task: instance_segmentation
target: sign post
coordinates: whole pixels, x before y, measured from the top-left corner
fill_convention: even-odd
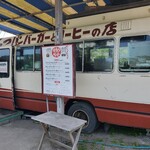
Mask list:
[[[43,69],[43,93],[47,95],[51,95],[56,96],[57,102],[57,112],[60,113],[64,113],[64,97],[74,97],[75,95],[75,73],[74,60],[74,56],[73,45],[71,44],[67,45],[63,45],[53,46],[42,47],[42,51]]]
[[[75,96],[75,92],[74,88],[75,84],[75,73],[74,56],[73,45],[63,45],[63,39],[62,20],[62,0],[59,0],[55,1],[55,23],[56,27],[55,32],[55,46],[42,47],[43,73],[43,93],[47,95],[50,95],[55,96],[56,98],[57,108],[57,112],[63,114],[64,114],[64,97],[73,97]],[[46,101],[47,111],[49,111],[48,102],[48,96],[46,96]]]

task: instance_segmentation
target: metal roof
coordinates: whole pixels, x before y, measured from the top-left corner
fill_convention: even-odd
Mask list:
[[[53,30],[55,27],[55,0],[0,0],[0,30],[6,31],[10,33],[16,34],[33,33],[34,33],[42,31]],[[85,15],[91,15],[97,13],[102,13],[108,11],[113,11],[117,9],[125,9],[129,7],[138,7],[144,5],[148,5],[150,4],[150,0],[63,0],[62,2],[63,8],[63,12],[64,28],[65,26],[65,20],[68,18],[79,17]]]

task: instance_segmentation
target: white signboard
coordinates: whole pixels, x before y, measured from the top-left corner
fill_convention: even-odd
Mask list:
[[[0,62],[0,73],[7,73],[7,62]]]
[[[62,96],[66,96],[73,97],[74,95],[74,78],[75,70],[74,72],[73,46],[71,45],[61,45],[63,46],[58,46],[42,47],[42,51],[43,69],[43,93],[45,94]]]

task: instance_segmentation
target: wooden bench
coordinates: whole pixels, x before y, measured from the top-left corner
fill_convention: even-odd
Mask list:
[[[87,121],[83,120],[69,116],[55,112],[51,111],[37,116],[32,117],[32,119],[37,121],[41,123],[43,129],[43,133],[38,147],[38,150],[41,150],[42,144],[45,137],[46,135],[48,138],[51,142],[56,144],[62,147],[73,150],[77,150],[77,146],[81,131],[86,122]],[[72,144],[71,146],[66,144],[61,141],[55,140],[51,133],[51,129],[50,131],[51,126],[52,128],[54,127],[66,132],[67,133]],[[75,133],[77,134],[74,134]]]

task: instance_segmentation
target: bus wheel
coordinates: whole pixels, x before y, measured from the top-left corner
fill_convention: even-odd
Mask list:
[[[83,128],[82,132],[87,133],[92,133],[98,126],[98,121],[94,110],[91,106],[90,104],[82,102],[78,102],[74,104],[69,108],[68,113],[68,115],[71,116],[82,119],[87,121],[86,125]]]

